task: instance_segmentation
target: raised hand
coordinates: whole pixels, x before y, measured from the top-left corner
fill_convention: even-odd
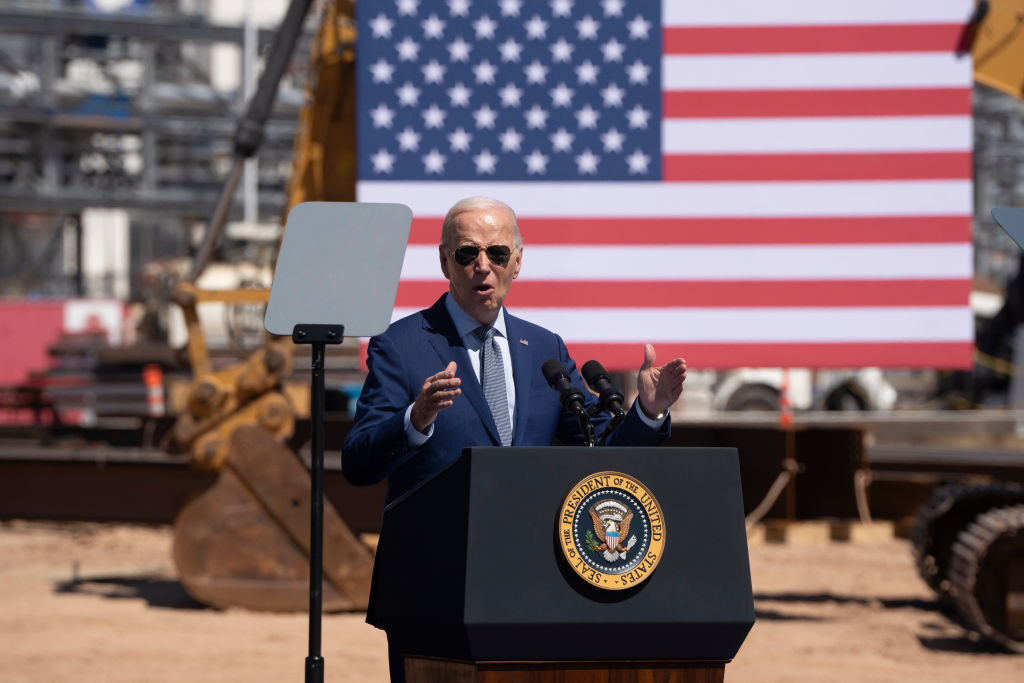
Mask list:
[[[681,358],[674,359],[659,367],[654,366],[656,355],[653,345],[646,343],[644,351],[644,360],[637,377],[638,400],[641,408],[651,418],[666,412],[674,404],[681,394],[686,375],[686,361]]]
[[[426,379],[421,390],[414,403],[410,415],[410,421],[413,427],[421,433],[434,422],[439,412],[451,406],[454,398],[461,394],[460,384],[461,380],[456,377],[456,363],[453,361],[442,371]]]

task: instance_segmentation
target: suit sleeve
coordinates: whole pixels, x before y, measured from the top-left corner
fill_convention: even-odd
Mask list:
[[[404,412],[417,397],[402,370],[401,360],[394,346],[386,336],[379,336],[370,339],[367,358],[368,374],[358,402],[354,425],[346,437],[342,452],[342,470],[347,480],[356,485],[374,484],[386,477],[416,453],[416,449],[410,448],[404,427]]]

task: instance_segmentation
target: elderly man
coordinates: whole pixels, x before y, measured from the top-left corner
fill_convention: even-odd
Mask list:
[[[562,340],[554,333],[506,313],[503,303],[522,266],[523,247],[515,215],[507,205],[493,199],[474,197],[455,203],[444,220],[439,251],[441,269],[449,283],[449,290],[430,308],[394,322],[385,333],[371,339],[368,352],[368,375],[358,404],[355,422],[345,441],[342,454],[343,474],[354,484],[370,484],[388,478],[387,499],[389,503],[425,481],[459,457],[465,446],[549,446],[557,436],[563,443],[580,444],[585,439],[576,416],[563,409],[558,393],[550,388],[541,370],[546,360],[558,359],[568,370],[573,385],[582,390],[582,382]],[[657,445],[668,435],[668,409],[680,396],[687,366],[681,358],[655,368],[654,348],[647,344],[637,382],[638,399],[608,443],[615,445]],[[392,683],[405,681],[402,657],[388,646]],[[376,626],[372,588],[367,621]],[[594,402],[593,396],[583,390],[588,405]],[[608,417],[594,418],[599,429]]]

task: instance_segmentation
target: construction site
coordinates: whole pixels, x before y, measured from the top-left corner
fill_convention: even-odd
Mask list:
[[[578,21],[579,35],[631,19],[620,3],[497,3],[396,2],[379,11],[348,0],[17,0],[0,5],[0,414],[0,679],[7,681],[276,681],[296,678],[306,643],[309,606],[312,420],[311,349],[265,332],[264,316],[287,216],[300,202],[360,202],[381,183],[369,167],[382,125],[364,102],[384,68],[361,50],[370,37],[395,42],[396,64],[421,58],[393,25],[414,15],[425,41],[464,20],[486,35],[490,18]],[[796,25],[786,41],[838,23],[866,32],[890,22],[910,46],[830,48],[832,53],[934,53],[953,60],[964,81],[910,95],[891,118],[913,119],[914,99],[949,98],[938,118],[967,126],[970,136],[920,163],[942,187],[967,188],[972,216],[923,215],[917,246],[935,241],[971,262],[953,276],[928,271],[939,250],[911,257],[897,286],[876,296],[922,300],[970,327],[968,341],[952,335],[929,347],[958,360],[929,365],[915,339],[893,359],[855,334],[845,348],[873,350],[844,365],[788,362],[817,353],[747,337],[725,340],[778,363],[698,363],[715,340],[696,342],[682,398],[672,408],[668,446],[737,449],[756,623],[727,670],[728,681],[1019,681],[1024,667],[1024,281],[1022,250],[990,214],[994,207],[1024,207],[1024,41],[1016,35],[1024,2],[951,0],[939,10],[922,1],[896,12],[868,2],[864,14],[822,18],[801,1],[797,16],[755,16],[750,23]],[[387,485],[353,486],[342,472],[340,456],[367,373],[365,340],[328,347],[324,367],[323,652],[330,681],[388,680],[388,637],[365,622]],[[440,224],[415,214],[406,268],[422,250],[435,260]],[[822,294],[800,279],[794,306],[825,310],[853,279],[830,275],[837,287]],[[727,30],[666,0],[658,17],[703,29],[732,46]],[[866,181],[845,168],[805,180],[797,169],[785,182],[843,179],[873,187],[909,180],[895,171]],[[409,308],[413,289],[440,296],[446,284],[403,273],[395,312]],[[833,308],[836,330],[857,326],[852,312],[901,305],[898,301],[862,305],[852,299]],[[630,404],[638,395],[632,360],[610,373]],[[759,53],[750,48],[691,48],[713,55]],[[838,102],[845,87],[826,80],[819,87]],[[848,343],[829,329],[819,349]],[[633,38],[647,36],[639,13],[630,25]],[[849,163],[828,147],[822,164]],[[455,66],[458,40],[441,48]],[[664,349],[688,347],[667,333]],[[634,245],[621,229],[612,245]],[[423,89],[432,78],[424,55]]]

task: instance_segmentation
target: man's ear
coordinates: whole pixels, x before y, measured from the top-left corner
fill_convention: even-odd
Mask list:
[[[517,252],[514,258],[514,262],[513,279],[517,278],[521,269],[522,261],[523,248],[521,246],[517,251]]]
[[[447,254],[444,245],[439,245],[439,258],[442,272],[446,279],[450,280],[450,275],[448,269]]]

